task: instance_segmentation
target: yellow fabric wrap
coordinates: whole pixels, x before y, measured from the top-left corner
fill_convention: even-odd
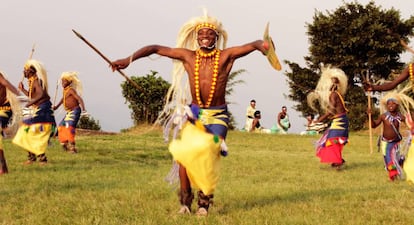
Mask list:
[[[405,173],[407,182],[408,181],[414,183],[414,140],[412,140],[410,148],[408,152],[408,154],[404,162],[403,169]]]
[[[4,150],[3,145],[3,135],[0,135],[0,150]],[[0,134],[2,132],[2,128],[0,126]]]
[[[50,135],[52,131],[52,124],[42,124],[38,123],[33,125],[22,124],[19,128],[15,136],[11,142],[15,144],[36,155],[44,154],[47,148]]]
[[[198,127],[188,122],[187,122],[182,130],[181,139],[176,139],[171,142],[169,146],[169,150],[176,161],[186,168],[188,177],[193,188],[199,189],[206,195],[214,194],[213,193],[219,179],[220,155],[220,148],[221,140],[217,138],[217,144],[214,140],[214,135],[206,132]]]

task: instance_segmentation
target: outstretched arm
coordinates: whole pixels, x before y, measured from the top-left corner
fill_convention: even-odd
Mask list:
[[[401,73],[400,75],[390,82],[385,83],[381,85],[373,85],[365,84],[364,89],[370,91],[387,91],[393,89],[399,84],[406,80],[408,77],[409,79],[409,66],[407,66]]]
[[[20,94],[16,87],[11,84],[7,79],[6,80],[1,72],[0,75],[0,84],[1,84],[14,93],[14,94],[19,95],[20,95]]]
[[[236,59],[247,55],[252,52],[256,50],[260,51],[263,54],[265,54],[269,47],[269,43],[266,42],[262,40],[257,40],[243,45],[226,49],[226,52],[227,50],[229,55],[232,59]]]
[[[156,54],[174,59],[183,60],[185,60],[186,55],[190,53],[191,51],[186,49],[180,48],[172,48],[164,46],[158,45],[149,45],[139,49],[131,55],[125,58],[121,59],[119,59],[111,63],[112,70],[123,69],[127,67],[128,67],[130,63],[140,58],[146,57],[152,55],[152,54]]]

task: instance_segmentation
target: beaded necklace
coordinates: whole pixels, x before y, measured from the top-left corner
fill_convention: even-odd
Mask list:
[[[65,108],[66,110],[66,95],[68,91],[69,91],[71,87],[69,86],[68,86],[64,88],[63,93],[64,91],[63,96],[63,105]]]
[[[37,81],[37,77],[35,76],[31,76],[33,77],[28,78],[29,88],[29,99],[33,98],[32,97],[33,83],[36,79]]]
[[[412,64],[410,64],[409,67],[409,73],[411,81],[414,81],[413,68]]]
[[[194,69],[194,77],[195,81],[194,82],[196,99],[198,104],[201,108],[206,108],[210,107],[215,91],[217,83],[218,70],[220,55],[220,50],[215,49],[208,53],[204,53],[199,48],[196,52],[195,66]],[[214,54],[214,63],[212,81],[208,99],[205,105],[203,103],[200,97],[200,93],[199,74],[200,64],[201,60],[200,57],[204,58],[213,57]]]

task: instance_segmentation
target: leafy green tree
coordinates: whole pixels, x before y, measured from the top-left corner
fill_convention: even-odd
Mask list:
[[[239,84],[245,83],[245,81],[240,79],[237,79],[239,75],[247,71],[244,69],[240,69],[235,71],[234,71],[229,74],[228,80],[226,88],[226,96],[230,96],[232,95],[234,91],[234,87]],[[230,120],[228,128],[231,130],[234,130],[236,126],[237,125],[235,120],[234,117],[230,111],[229,112],[229,116]],[[232,102],[226,102],[229,104]]]
[[[159,113],[163,108],[164,103],[166,94],[170,86],[170,84],[162,78],[157,76],[158,72],[152,70],[151,73],[146,75],[147,76],[139,77],[132,76],[131,79],[139,85],[142,89],[138,89],[130,83],[126,81],[121,84],[123,96],[129,104],[128,107],[132,109],[131,116],[135,124],[135,125],[149,123],[147,124],[152,124],[157,120]]]
[[[306,95],[314,89],[319,78],[320,63],[329,64],[341,68],[348,75],[348,91],[345,99],[349,110],[350,126],[352,130],[362,129],[367,119],[366,113],[367,103],[367,98],[361,86],[362,79],[368,74],[373,79],[388,78],[392,71],[400,71],[404,64],[399,61],[399,55],[404,49],[400,43],[401,39],[407,42],[408,36],[413,35],[414,21],[414,16],[405,21],[400,18],[399,11],[394,9],[384,10],[372,1],[364,6],[356,2],[346,3],[332,12],[323,13],[316,11],[311,24],[307,24],[310,45],[309,49],[310,55],[304,57],[306,64],[305,68],[300,67],[297,63],[286,61],[292,72],[286,72],[290,89],[288,97],[299,103],[293,107],[304,115],[313,111],[306,104]],[[373,99],[374,104],[377,99]]]
[[[96,120],[90,116],[81,116],[77,125],[77,128],[92,130],[101,130],[101,127],[98,120]]]

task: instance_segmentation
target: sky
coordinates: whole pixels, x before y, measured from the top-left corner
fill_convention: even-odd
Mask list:
[[[270,23],[270,33],[276,46],[276,51],[280,61],[289,60],[305,66],[303,58],[308,54],[309,45],[306,24],[312,23],[315,12],[331,12],[344,4],[345,0],[292,0],[288,1],[272,0],[241,1],[227,0],[176,0],[172,1],[158,0],[147,1],[135,0],[80,0],[62,1],[40,0],[35,1],[23,0],[3,0],[0,9],[0,69],[16,87],[22,78],[23,65],[29,57],[34,46],[33,58],[43,63],[48,73],[49,92],[52,102],[58,102],[61,97],[61,86],[56,86],[62,71],[77,71],[83,85],[83,97],[88,113],[101,124],[102,130],[116,132],[133,126],[129,108],[122,95],[121,83],[126,80],[119,74],[111,71],[107,63],[87,45],[74,35],[73,28],[111,60],[127,57],[139,48],[151,44],[158,44],[174,47],[180,27],[191,18],[201,16],[203,7],[207,9],[210,15],[220,19],[229,36],[227,46],[237,46],[262,38],[266,23]],[[288,65],[282,63],[282,71],[273,70],[263,55],[256,51],[236,61],[232,70],[246,69],[239,77],[246,83],[236,86],[232,95],[226,98],[230,102],[229,109],[235,117],[238,129],[243,126],[247,107],[251,99],[257,100],[256,108],[262,111],[262,125],[270,129],[275,123],[282,106],[286,105],[292,125],[289,133],[298,133],[305,129],[306,119],[292,108],[295,103],[286,98],[289,90],[284,72],[289,71]],[[144,76],[152,70],[157,71],[163,79],[171,82],[172,60],[154,55],[136,61],[123,71],[129,76]],[[402,19],[407,19],[413,14],[414,0],[375,0],[376,5],[386,9],[394,8],[400,11]],[[411,59],[412,55],[405,53],[400,57],[404,63]],[[59,109],[56,113],[57,122],[63,117],[64,111]],[[367,4],[369,0],[359,0],[360,4]],[[408,45],[413,46],[413,41]]]

